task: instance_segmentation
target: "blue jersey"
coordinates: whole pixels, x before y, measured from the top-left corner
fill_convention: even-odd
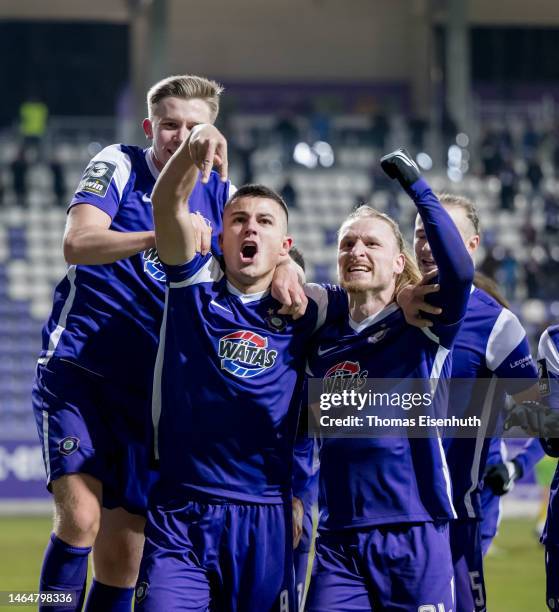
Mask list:
[[[445,448],[453,485],[454,506],[460,518],[481,518],[480,486],[491,440],[491,432],[496,425],[495,417],[501,414],[505,406],[506,394],[516,394],[537,382],[537,371],[531,355],[525,332],[517,317],[485,292],[476,287],[471,294],[465,318],[454,345],[452,377],[459,380],[456,393],[451,392],[452,413],[458,416],[480,416],[483,425],[477,430],[477,438],[445,438]],[[471,387],[466,381],[471,379]]]
[[[351,379],[414,379],[428,395],[436,388],[429,416],[441,417],[446,414],[446,382],[451,372],[450,350],[465,313],[473,276],[473,264],[455,225],[426,182],[421,179],[408,189],[421,217],[439,272],[440,291],[437,297],[445,303],[444,314],[428,329],[420,329],[407,324],[399,307],[393,302],[379,312],[358,323],[352,320],[346,309],[344,318],[323,327],[317,336],[309,363],[310,375],[323,379],[348,374]],[[320,529],[324,530],[363,527],[385,524],[446,520],[456,516],[452,503],[451,483],[439,431],[433,427],[428,438],[389,437],[371,438],[322,438],[320,448]]]
[[[300,402],[299,393],[303,377],[306,346],[313,331],[328,317],[334,316],[336,301],[328,297],[341,292],[316,285],[308,286],[309,304],[305,315],[297,320],[276,314],[281,305],[268,292],[252,295],[241,295],[226,279],[216,259],[198,255],[182,266],[167,266],[167,298],[155,371],[153,397],[153,420],[155,428],[155,450],[160,462],[162,499],[179,494],[195,498],[267,503],[281,502],[291,489],[291,460]],[[339,301],[346,309],[347,299]]]
[[[452,504],[451,485],[441,440],[434,431],[432,438],[324,438],[320,440],[320,529],[342,529],[394,523],[415,522],[449,519],[455,516]],[[430,391],[430,379],[439,379],[439,388],[443,387],[441,380],[449,378],[451,369],[450,350],[453,332],[451,327],[443,341],[428,330],[422,330],[407,324],[397,304],[392,304],[357,325],[346,313],[343,319],[320,329],[308,367],[313,377],[325,379],[338,376],[350,366],[353,379],[422,379],[426,392]],[[442,416],[446,410],[433,401],[433,416]],[[437,394],[438,401],[445,402],[444,394]],[[414,354],[413,363],[403,357]],[[413,391],[422,392],[415,385]]]
[[[555,410],[559,410],[559,325],[554,325],[545,330],[540,339],[538,351],[538,362],[540,378],[540,390],[544,401]],[[559,546],[559,466],[556,470],[551,486],[550,498],[546,523],[542,537],[542,542],[549,546]]]
[[[66,276],[56,287],[52,312],[43,330],[43,341],[40,363],[46,363],[52,357],[68,360],[96,374],[117,380],[121,385],[150,390],[163,310],[165,275],[154,249],[112,263],[100,265],[70,265]],[[154,164],[151,149],[143,150],[134,146],[112,145],[104,149],[90,161],[69,207],[84,203],[94,206],[108,214],[111,219],[110,229],[119,232],[151,231],[154,227],[150,196],[159,172]],[[214,172],[206,186],[199,182],[189,200],[191,212],[199,211],[213,226],[213,249],[217,248],[217,236],[220,230],[223,208],[228,196],[229,185],[221,182],[218,175]]]

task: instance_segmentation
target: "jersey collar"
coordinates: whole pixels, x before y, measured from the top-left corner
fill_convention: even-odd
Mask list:
[[[148,167],[151,173],[156,180],[161,172],[158,169],[155,164],[154,157],[153,148],[149,147],[145,152],[145,159]]]
[[[264,291],[256,293],[245,294],[240,291],[235,287],[227,280],[227,288],[230,293],[240,298],[243,303],[248,303],[260,300],[271,292],[268,288]]]
[[[373,324],[379,322],[387,317],[396,311],[399,307],[396,302],[393,302],[378,312],[374,314],[359,322],[354,321],[349,315],[348,317],[348,321],[351,328],[357,333],[359,333]]]

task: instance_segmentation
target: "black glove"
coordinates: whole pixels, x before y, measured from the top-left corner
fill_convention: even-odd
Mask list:
[[[411,156],[404,148],[397,150],[382,157],[380,161],[383,171],[392,179],[397,179],[405,190],[416,182],[421,176],[419,169],[417,165]]]
[[[522,469],[519,463],[513,460],[487,466],[484,475],[484,485],[490,488],[494,495],[501,496],[507,493],[513,488],[515,480],[522,477]]]
[[[553,411],[547,406],[535,401],[525,401],[520,404],[516,404],[509,410],[504,423],[504,429],[507,430],[514,426],[519,426],[530,435],[542,438],[548,438],[559,437],[559,413]]]
[[[545,453],[549,456],[555,458],[559,458],[559,438],[541,438],[540,443]]]

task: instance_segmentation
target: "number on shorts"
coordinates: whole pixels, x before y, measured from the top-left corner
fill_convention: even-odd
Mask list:
[[[289,590],[285,589],[280,593],[280,612],[289,612],[289,596],[288,591]]]
[[[476,606],[482,607],[485,605],[483,589],[483,584],[480,579],[480,575],[479,571],[469,572],[471,587],[474,597],[477,592],[477,596],[474,602]]]

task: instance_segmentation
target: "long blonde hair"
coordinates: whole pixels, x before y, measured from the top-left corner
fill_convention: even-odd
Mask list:
[[[338,231],[338,237],[344,226],[349,223],[361,218],[369,218],[381,220],[390,227],[396,240],[398,250],[404,255],[404,269],[396,278],[394,298],[402,288],[409,284],[415,284],[421,280],[421,275],[418,267],[404,238],[396,221],[386,214],[380,212],[368,205],[361,205],[349,214],[347,218],[342,223]]]

